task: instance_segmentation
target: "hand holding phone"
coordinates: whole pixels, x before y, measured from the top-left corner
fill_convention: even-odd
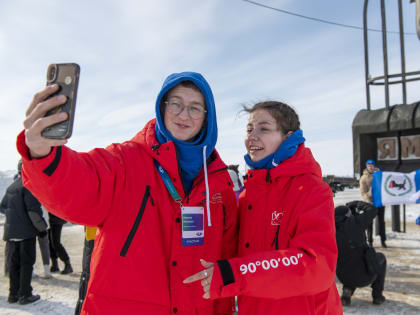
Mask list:
[[[50,96],[50,98],[57,95],[64,95],[66,98],[66,102],[50,110],[46,113],[45,117],[50,116],[59,112],[66,112],[68,119],[45,128],[41,133],[43,137],[50,139],[67,139],[71,136],[73,127],[77,93],[80,71],[80,67],[75,63],[63,63],[61,64],[50,64],[47,71],[47,86],[50,85],[57,84],[59,87],[58,91]]]

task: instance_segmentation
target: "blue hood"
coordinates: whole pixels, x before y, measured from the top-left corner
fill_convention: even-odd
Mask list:
[[[203,164],[203,150],[206,145],[206,157],[208,158],[214,149],[217,141],[217,126],[215,105],[213,95],[210,86],[201,74],[193,72],[183,72],[169,75],[164,82],[161,90],[157,98],[155,107],[156,115],[156,137],[159,143],[162,144],[172,140],[177,148],[179,162],[181,170],[181,176],[187,191],[191,189],[192,183],[194,179],[199,173]],[[166,128],[161,115],[160,108],[163,96],[171,89],[183,81],[192,81],[201,91],[205,99],[207,114],[206,125],[204,125],[200,134],[194,142],[188,142],[179,140],[173,137],[171,133]]]

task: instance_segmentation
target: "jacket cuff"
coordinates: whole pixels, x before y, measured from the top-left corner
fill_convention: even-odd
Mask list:
[[[17,144],[17,149],[19,153],[22,157],[24,164],[30,165],[30,168],[36,169],[44,173],[49,176],[53,174],[57,167],[61,159],[61,155],[62,147],[53,147],[50,153],[46,156],[42,158],[36,159],[31,159],[29,149],[25,141],[25,131],[23,130],[18,136],[16,146]]]
[[[235,282],[233,271],[231,266],[228,260],[218,260],[217,262],[223,282],[223,286],[226,286]]]
[[[221,297],[222,290],[223,286],[223,281],[219,267],[217,262],[214,266],[214,267],[211,284],[210,285],[210,298],[212,299],[216,299]]]

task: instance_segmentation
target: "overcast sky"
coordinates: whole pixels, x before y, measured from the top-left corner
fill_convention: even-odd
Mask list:
[[[172,72],[193,71],[202,73],[212,86],[217,110],[219,133],[217,148],[225,162],[239,164],[243,170],[245,166],[243,158],[246,115],[237,116],[242,104],[250,105],[257,101],[271,99],[283,101],[293,106],[298,112],[306,142],[321,165],[324,174],[353,175],[352,138],[351,124],[356,113],[366,107],[364,75],[363,34],[361,30],[340,27],[308,20],[253,5],[241,0],[148,0],[125,0],[17,1],[0,1],[0,125],[0,170],[15,169],[18,156],[15,146],[16,136],[21,129],[25,111],[34,93],[44,87],[47,67],[49,63],[76,62],[81,66],[81,72],[74,130],[68,146],[83,151],[130,139],[154,116],[154,103],[165,77]],[[255,0],[262,4],[304,15],[349,25],[362,26],[363,0],[334,0],[315,1],[311,0]],[[371,76],[383,75],[381,33],[369,32]],[[414,35],[406,35],[405,39],[407,72],[420,70],[420,41]],[[394,34],[388,34],[390,74],[400,72],[399,36]],[[415,5],[404,0],[404,28],[407,33],[415,33]],[[398,31],[397,1],[386,0],[388,30]],[[381,28],[379,1],[375,0],[369,4],[369,28]],[[420,101],[420,81],[408,84],[408,103]],[[384,107],[384,93],[381,87],[371,88],[373,108]],[[402,100],[400,87],[391,89],[391,104],[400,104]]]

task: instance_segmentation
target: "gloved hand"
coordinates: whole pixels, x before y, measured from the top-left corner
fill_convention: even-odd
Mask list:
[[[358,205],[359,201],[355,200],[355,201],[348,202],[346,205],[351,211],[354,216],[357,212]]]
[[[47,235],[47,231],[45,230],[46,231],[39,232],[38,236],[42,238],[46,236]]]
[[[358,201],[357,208],[363,211],[369,210],[373,208],[375,208],[372,204],[362,201]]]
[[[359,201],[355,200],[357,201],[352,201],[346,204],[346,206],[350,208],[353,214],[354,213],[358,213],[363,212],[370,209],[374,207],[372,204],[364,202],[365,201]]]

